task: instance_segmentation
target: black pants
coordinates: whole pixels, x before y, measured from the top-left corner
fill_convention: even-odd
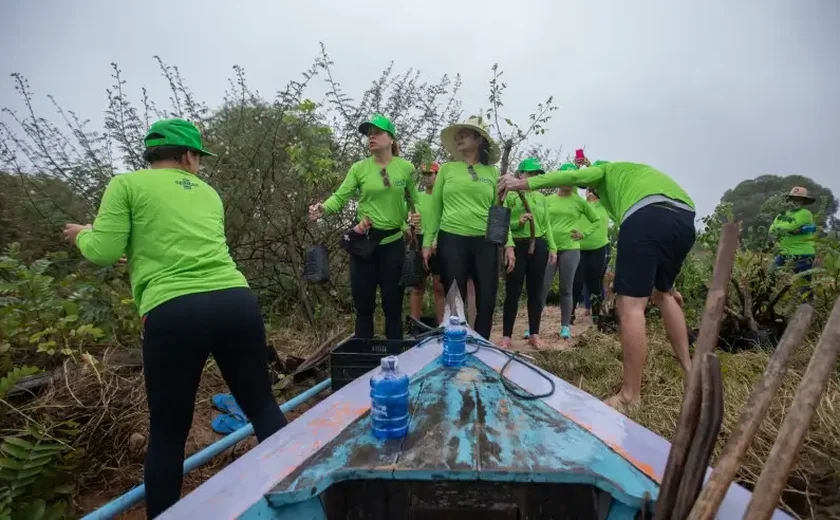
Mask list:
[[[185,445],[192,422],[197,389],[208,355],[212,354],[234,398],[253,425],[258,440],[262,441],[287,424],[273,395],[266,357],[266,343],[264,325],[256,297],[247,287],[180,296],[153,309],[146,317],[144,327],[143,352],[144,372],[150,418],[149,442],[145,468],[146,506],[148,518],[155,518],[180,499]]]
[[[355,336],[359,338],[374,338],[374,313],[376,306],[376,291],[379,286],[385,319],[385,331],[387,339],[402,339],[403,335],[402,313],[404,289],[400,284],[405,251],[405,245],[402,238],[394,242],[378,245],[372,257],[366,260],[350,255],[350,273],[351,289],[356,313],[355,326]]]
[[[580,261],[575,276],[573,288],[573,297],[572,316],[582,299],[584,285],[589,289],[591,304],[591,312],[593,317],[600,316],[603,290],[603,282],[610,255],[610,246],[608,244],[600,248],[588,251],[580,250]]]
[[[515,249],[516,261],[514,271],[506,275],[506,290],[503,314],[503,336],[511,338],[517,313],[523,282],[526,282],[529,329],[529,334],[539,334],[542,308],[542,289],[548,258],[548,247],[544,238],[535,238],[535,250],[533,255],[528,254],[530,239],[515,239]]]
[[[487,242],[483,236],[472,237],[462,236],[440,231],[438,237],[438,254],[440,258],[441,277],[446,295],[455,282],[466,307],[467,281],[470,277],[475,284],[476,302],[476,318],[472,328],[483,337],[489,339],[492,328],[492,323],[498,288],[500,252],[500,247]]]

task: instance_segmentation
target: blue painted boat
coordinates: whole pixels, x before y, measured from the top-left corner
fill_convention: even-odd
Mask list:
[[[510,356],[493,348],[476,348],[465,367],[457,371],[442,366],[439,360],[443,344],[433,336],[399,356],[401,369],[411,376],[411,425],[406,439],[378,440],[369,432],[369,373],[334,393],[267,440],[231,464],[167,511],[161,518],[312,520],[355,519],[515,519],[519,520],[580,518],[604,520],[626,520],[651,517],[671,444],[576,387],[522,360],[511,362]],[[741,519],[751,494],[733,483],[719,509],[718,519]],[[779,510],[772,517],[781,520],[791,518]],[[518,397],[523,393],[546,396],[534,399]],[[473,334],[475,344],[484,341]]]

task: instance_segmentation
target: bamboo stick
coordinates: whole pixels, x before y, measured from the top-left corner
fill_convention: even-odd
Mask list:
[[[713,520],[731,483],[734,479],[744,457],[753,440],[786,373],[790,356],[801,343],[813,315],[813,309],[808,303],[799,306],[784,333],[764,373],[762,381],[755,387],[724,448],[720,459],[689,515],[688,520]]]

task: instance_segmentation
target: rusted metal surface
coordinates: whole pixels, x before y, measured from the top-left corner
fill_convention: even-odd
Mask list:
[[[764,373],[762,381],[757,385],[743,409],[742,413],[725,446],[719,461],[696,502],[689,516],[689,520],[710,520],[714,518],[726,491],[734,479],[744,457],[769,408],[772,401],[786,374],[790,356],[801,343],[813,316],[813,309],[808,303],[799,306],[780,341]]]
[[[798,456],[813,415],[828,381],[835,368],[840,349],[840,298],[838,298],[823,330],[820,340],[798,387],[797,392],[785,418],[756,485],[744,520],[766,520],[776,507],[786,484],[789,473]]]
[[[711,282],[704,309],[690,374],[673,440],[673,446],[669,454],[654,515],[654,520],[667,520],[671,518],[689,450],[696,430],[701,398],[701,379],[702,361],[706,353],[713,352],[718,343],[723,311],[726,304],[727,290],[731,278],[738,241],[738,226],[733,223],[728,223],[723,226]]]

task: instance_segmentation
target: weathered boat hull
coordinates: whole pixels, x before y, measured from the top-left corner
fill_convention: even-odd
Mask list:
[[[162,518],[253,518],[285,520],[330,520],[334,518],[446,518],[453,515],[462,520],[483,507],[483,518],[593,518],[615,520],[638,518],[655,501],[670,447],[669,442],[618,413],[594,397],[545,372],[555,386],[554,394],[541,400],[523,400],[507,394],[497,375],[508,357],[489,349],[480,349],[458,373],[439,365],[440,342],[435,338],[400,355],[400,368],[411,376],[412,423],[407,439],[382,441],[370,436],[367,416],[370,406],[368,377],[360,378],[306,412],[291,424],[230,465],[166,512]],[[533,371],[535,367],[514,363],[504,372],[508,379],[526,391],[542,393],[549,385]],[[720,509],[719,519],[740,518],[751,496],[743,487],[732,485]],[[788,516],[778,511],[774,518],[787,520]],[[355,517],[340,512],[355,509]],[[486,497],[497,497],[489,505]]]

